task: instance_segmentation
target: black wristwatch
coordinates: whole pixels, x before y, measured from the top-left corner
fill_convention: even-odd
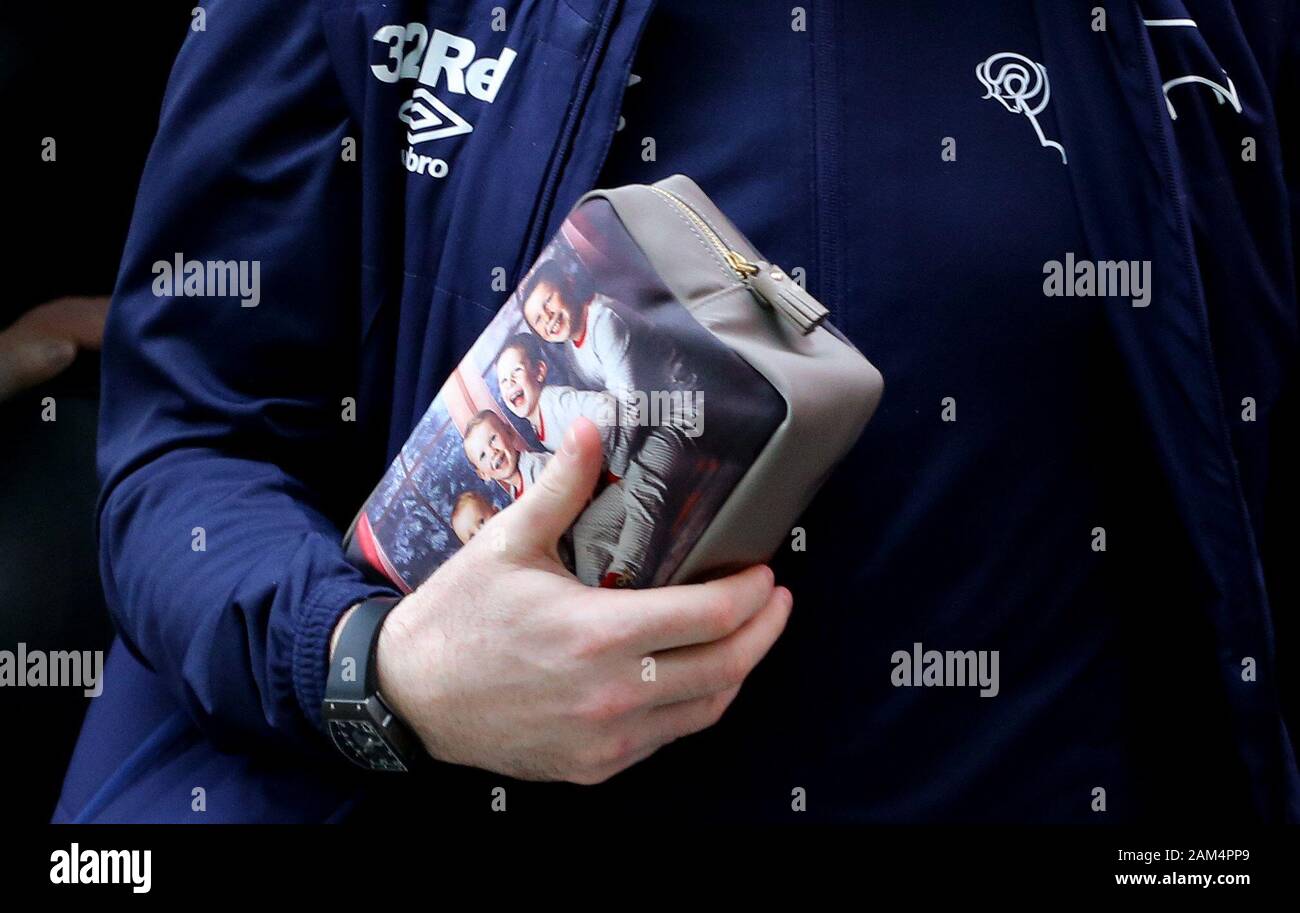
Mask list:
[[[329,735],[338,750],[356,764],[366,769],[384,771],[407,771],[415,767],[427,756],[417,736],[389,708],[379,693],[375,658],[380,629],[385,618],[399,599],[375,597],[360,603],[343,626],[331,661],[322,708]]]

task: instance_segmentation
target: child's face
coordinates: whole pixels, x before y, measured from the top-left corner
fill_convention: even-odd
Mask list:
[[[485,480],[505,481],[515,474],[519,455],[511,445],[507,432],[501,425],[499,418],[493,417],[480,422],[469,434],[464,441],[466,455],[479,477]]]
[[[476,498],[463,502],[452,518],[453,530],[463,545],[468,543],[481,529],[487,520],[497,512],[495,507],[480,499]]]
[[[569,340],[574,332],[575,316],[570,305],[565,301],[555,287],[547,283],[539,283],[522,305],[526,321],[538,336],[548,342],[563,342]]]
[[[518,347],[512,346],[503,351],[498,358],[497,371],[500,394],[510,411],[521,418],[528,418],[536,409],[546,372],[545,363],[531,364],[526,356]]]

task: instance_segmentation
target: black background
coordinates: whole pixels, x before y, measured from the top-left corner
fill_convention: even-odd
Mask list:
[[[134,0],[128,3],[64,2],[7,3],[0,7],[0,116],[4,122],[0,152],[0,264],[0,328],[39,302],[66,295],[108,295],[112,289],[139,178],[155,129],[168,72],[189,26],[191,3]],[[0,406],[0,649],[86,650],[107,648],[112,633],[97,575],[93,522],[97,484],[93,470],[98,400],[98,358],[82,352],[69,372]],[[87,701],[79,688],[0,688],[0,717],[8,722],[3,741],[4,796],[0,801],[0,821],[49,821]],[[49,395],[56,400],[57,421],[41,421],[41,400]],[[56,160],[42,161],[43,138],[56,140]]]

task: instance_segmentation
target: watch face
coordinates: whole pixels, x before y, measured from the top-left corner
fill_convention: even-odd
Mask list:
[[[406,771],[407,768],[381,735],[376,725],[366,720],[335,720],[329,720],[329,732],[337,748],[356,764],[371,770]]]

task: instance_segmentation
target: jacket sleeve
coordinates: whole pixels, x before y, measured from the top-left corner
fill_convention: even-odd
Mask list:
[[[123,640],[168,685],[204,730],[219,743],[314,738],[326,672],[328,636],[341,612],[364,597],[392,591],[369,583],[343,559],[337,522],[356,486],[339,481],[355,475],[355,424],[344,421],[343,398],[354,394],[358,339],[359,166],[341,157],[348,115],[326,51],[315,4],[303,0],[211,1],[201,31],[192,28],[177,59],[164,100],[158,134],[146,165],[106,331],[98,461],[103,482],[98,515],[101,569],[108,601]]]

